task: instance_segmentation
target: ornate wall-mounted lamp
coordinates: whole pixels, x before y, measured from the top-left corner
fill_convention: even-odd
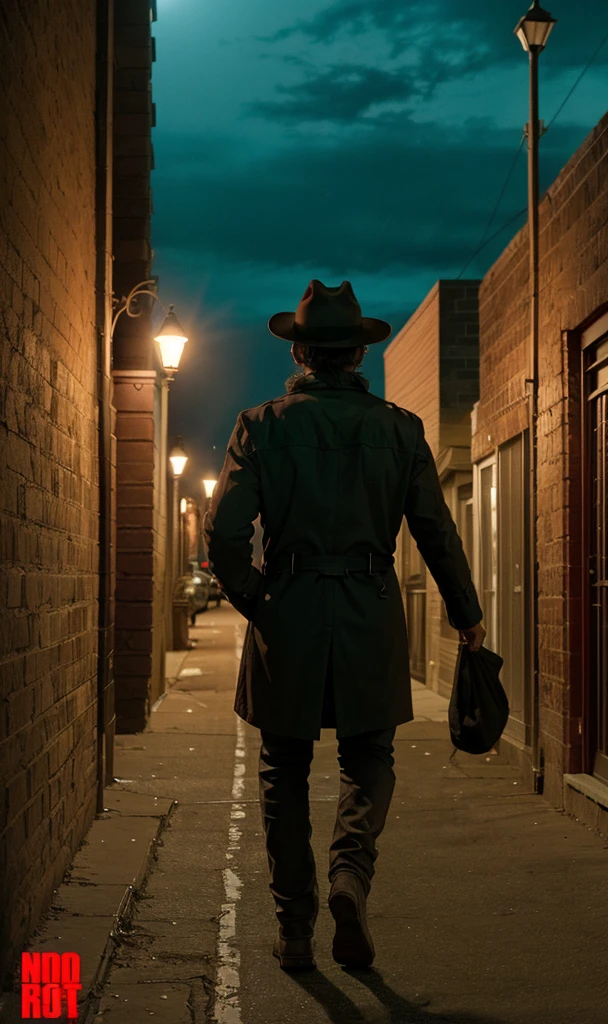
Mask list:
[[[159,345],[161,360],[168,381],[172,380],[178,369],[184,346],[188,338],[174,311],[174,307],[171,303],[167,310],[161,302],[155,290],[156,279],[141,282],[132,289],[127,296],[115,301],[115,311],[112,323],[112,336],[119,316],[123,313],[132,318],[137,318],[144,313],[137,300],[140,296],[145,295],[151,296],[160,305],[166,315],[154,339]]]

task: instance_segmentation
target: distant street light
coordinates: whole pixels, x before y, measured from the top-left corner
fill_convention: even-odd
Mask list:
[[[209,499],[211,499],[217,480],[212,478],[206,478],[202,481],[204,486],[206,497]]]
[[[172,449],[169,456],[173,469],[173,491],[171,547],[172,563],[170,576],[172,592],[177,577],[183,573],[183,560],[182,517],[180,513],[180,504],[179,491],[180,479],[188,459],[181,436],[178,436],[177,443]]]
[[[529,411],[529,504],[530,564],[529,569],[531,658],[533,697],[532,747],[533,753],[534,791],[541,795],[543,791],[543,768],[541,752],[539,748],[539,665],[538,642],[538,580],[536,530],[537,506],[537,438],[539,346],[539,154],[540,123],[538,117],[538,58],[548,39],[556,20],[535,0],[526,15],[520,19],[514,31],[529,56],[529,120],[525,130],[528,142],[528,216],[529,264],[530,332],[528,385]]]
[[[186,464],[188,460],[188,457],[184,449],[181,436],[179,436],[177,445],[172,450],[169,456],[173,469],[175,477],[181,477]]]

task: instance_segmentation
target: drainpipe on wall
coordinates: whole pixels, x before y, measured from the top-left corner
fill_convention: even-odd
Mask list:
[[[114,709],[107,707],[112,693],[112,662],[113,654],[112,631],[112,475],[111,454],[112,432],[111,379],[112,271],[112,183],[113,35],[113,0],[100,0],[97,4],[96,129],[96,315],[98,407],[99,538],[98,656],[97,667],[97,814],[103,810],[103,795],[107,777],[113,774],[112,745]]]

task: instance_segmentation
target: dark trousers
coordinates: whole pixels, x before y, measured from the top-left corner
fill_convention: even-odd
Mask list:
[[[312,833],[310,820],[308,778],[313,755],[313,741],[276,735],[263,730],[260,757],[260,798],[270,873],[270,889],[275,901],[277,917],[286,936],[312,936],[319,906],[315,862],[310,840]],[[340,871],[351,871],[361,879],[367,896],[370,888],[377,856],[376,841],[384,827],[395,783],[393,750],[394,728],[341,738],[338,742],[338,759],[340,767],[340,790],[335,827],[329,853],[329,881]],[[326,692],[326,707],[323,720],[324,727],[333,718],[328,706],[333,690]]]

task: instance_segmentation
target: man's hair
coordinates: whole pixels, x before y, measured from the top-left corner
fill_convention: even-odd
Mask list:
[[[296,342],[296,352],[304,366],[314,371],[338,371],[355,364],[357,346],[345,348],[330,348],[322,346],[317,346]]]

